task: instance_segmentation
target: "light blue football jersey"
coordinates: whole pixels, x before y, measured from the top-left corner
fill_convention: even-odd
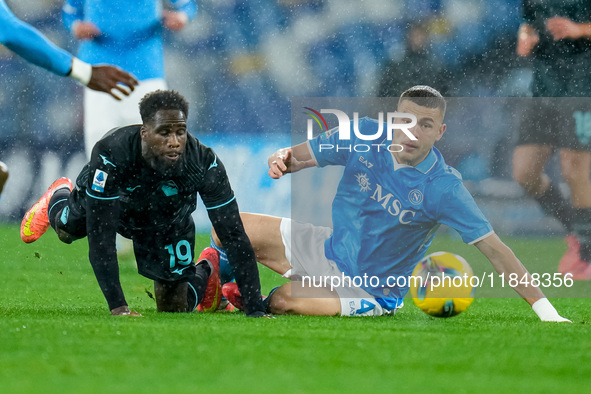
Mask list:
[[[29,62],[46,69],[60,76],[66,76],[70,71],[72,59],[72,55],[64,50],[58,47],[51,42],[35,28],[17,18],[9,9],[4,0],[0,0],[0,43],[19,55]]]
[[[458,231],[464,242],[471,244],[491,234],[493,229],[462,182],[461,175],[453,168],[447,165],[439,151],[433,147],[424,161],[414,167],[397,163],[393,155],[386,148],[391,142],[383,139],[379,152],[376,146],[366,152],[354,152],[357,144],[359,151],[376,142],[360,140],[352,133],[351,140],[340,140],[337,128],[308,141],[309,149],[320,167],[331,165],[345,166],[332,206],[333,234],[325,243],[325,253],[327,258],[334,261],[342,272],[351,277],[375,276],[380,279],[377,286],[363,288],[378,299],[385,306],[391,308],[401,302],[395,298],[403,298],[409,286],[388,286],[387,277],[410,276],[414,267],[424,256],[440,224],[445,224]],[[380,126],[377,120],[362,117],[358,123],[360,134],[374,135]],[[327,149],[332,144],[335,148]]]
[[[116,65],[133,74],[140,80],[156,78],[164,78],[164,61],[162,37],[162,7],[161,0],[65,0],[63,7],[62,17],[65,25],[72,32],[74,23],[78,21],[86,21],[94,23],[101,31],[102,35],[90,41],[81,41],[78,54],[80,59],[92,64],[105,63]],[[193,19],[197,11],[195,0],[170,0],[171,4],[178,10],[186,13],[189,19]]]

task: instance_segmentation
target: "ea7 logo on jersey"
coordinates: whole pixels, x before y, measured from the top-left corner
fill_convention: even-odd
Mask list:
[[[365,165],[368,169],[372,168],[374,165],[362,156],[359,157],[359,162],[360,162]]]
[[[109,175],[105,172],[97,169],[95,172],[93,179],[93,183],[91,189],[94,191],[100,192],[104,192],[105,183],[108,176]]]

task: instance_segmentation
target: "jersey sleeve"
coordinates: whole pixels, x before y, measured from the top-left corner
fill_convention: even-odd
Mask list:
[[[119,198],[120,182],[125,165],[124,163],[119,163],[113,158],[112,151],[99,142],[93,149],[89,165],[88,181],[86,185],[86,194],[93,199],[104,200],[113,200]]]
[[[60,76],[65,76],[69,74],[71,67],[72,55],[51,42],[41,33],[36,29],[17,18],[8,8],[4,1],[0,0],[0,42],[8,48],[29,62],[46,69]]]
[[[227,253],[228,261],[230,265],[241,295],[244,300],[244,310],[247,316],[260,312],[264,312],[265,308],[262,302],[260,281],[255,252],[245,231],[240,216],[238,206],[234,199],[229,203],[208,211],[209,218],[216,233]]]
[[[307,141],[309,150],[311,154],[318,164],[319,167],[323,167],[329,165],[345,165],[350,154],[351,140],[341,140],[339,137],[339,127],[336,127],[321,134],[315,138]],[[353,126],[351,122],[350,131]]]
[[[204,186],[200,192],[201,198],[205,205],[210,220],[215,231],[227,252],[229,262],[241,294],[245,302],[245,311],[247,315],[258,312],[264,312],[260,290],[260,282],[255,254],[251,244],[246,234],[241,220],[237,203],[224,167],[222,163],[213,151],[209,150],[208,156],[206,160],[207,168],[204,179]]]
[[[200,196],[207,210],[215,209],[226,205],[235,200],[235,197],[223,164],[214,152],[210,150],[206,162],[206,170],[202,186],[199,191]]]
[[[119,269],[116,251],[116,233],[118,228],[120,205],[119,197],[120,181],[123,177],[122,173],[127,164],[119,162],[108,145],[100,141],[93,149],[88,167],[88,177],[85,184],[86,192],[87,229],[89,248],[89,259],[100,287],[111,310],[120,306],[127,305],[119,279]]]
[[[84,19],[84,0],[66,0],[62,7],[62,18],[64,25],[68,30],[68,31],[73,32],[73,26],[75,22],[80,21]]]
[[[120,281],[119,269],[116,250],[116,236],[120,207],[119,200],[100,200],[91,198],[87,200],[86,208],[87,212],[87,219],[86,223],[89,248],[89,259],[99,285],[108,304],[110,310],[122,306],[127,305]]]
[[[439,222],[447,225],[455,229],[461,236],[463,241],[468,244],[472,244],[480,240],[493,233],[492,227],[476,204],[473,198],[460,180],[449,187],[441,196],[439,210]]]
[[[198,6],[194,0],[171,0],[171,3],[176,10],[179,11],[184,12],[187,16],[189,20],[194,19],[196,15],[198,10]]]

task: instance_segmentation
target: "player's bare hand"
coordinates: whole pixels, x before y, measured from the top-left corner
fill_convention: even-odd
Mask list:
[[[291,169],[293,159],[291,149],[288,148],[284,149],[279,150],[269,157],[268,161],[269,169],[269,175],[274,179],[278,179],[286,173],[292,172]]]
[[[184,28],[188,21],[188,16],[183,12],[179,12],[171,11],[165,10],[167,11],[163,11],[163,23],[166,28],[173,31],[178,31]]]
[[[97,26],[90,22],[77,22],[73,28],[73,33],[76,38],[80,40],[92,40],[102,34],[101,30]]]
[[[127,306],[120,306],[122,307],[118,307],[111,310],[111,314],[114,316],[129,316],[140,317],[143,316],[139,313],[134,311],[130,311],[129,307]]]
[[[518,34],[517,51],[518,56],[528,56],[539,41],[539,37],[537,33],[531,26],[527,25],[522,25],[519,30]]]
[[[549,32],[552,36],[555,41],[563,39],[576,39],[582,37],[583,33],[579,25],[571,20],[567,18],[561,17],[554,17],[546,20],[546,27]]]
[[[132,75],[121,69],[120,68],[108,65],[98,65],[92,67],[92,73],[91,78],[87,86],[91,89],[107,93],[116,99],[121,100],[120,95],[128,96],[135,88],[138,83],[137,79]]]

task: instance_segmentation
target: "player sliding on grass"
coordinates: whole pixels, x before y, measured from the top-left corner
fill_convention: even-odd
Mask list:
[[[283,218],[252,214],[242,214],[244,226],[255,250],[259,262],[292,280],[274,291],[264,300],[270,312],[280,314],[374,316],[394,313],[401,305],[409,287],[397,287],[388,282],[388,277],[409,277],[416,264],[423,258],[439,225],[443,223],[457,230],[466,243],[473,244],[488,258],[496,270],[508,277],[511,272],[531,280],[528,272],[508,247],[499,239],[465,187],[458,172],[446,164],[441,154],[433,145],[441,139],[447,128],[443,121],[446,108],[446,101],[437,90],[426,86],[415,86],[404,92],[399,99],[398,112],[416,115],[417,125],[409,128],[416,141],[400,131],[394,131],[392,145],[394,153],[385,148],[359,153],[347,149],[353,144],[367,142],[362,140],[339,140],[337,130],[328,131],[315,139],[290,148],[280,149],[269,158],[270,176],[275,179],[311,166],[341,165],[345,167],[332,207],[333,229],[305,224]],[[538,287],[528,287],[520,283],[514,288],[532,307],[542,321],[565,322]],[[314,287],[323,278],[343,278],[343,274],[350,278],[379,277],[379,283],[364,286]],[[359,131],[365,135],[375,135],[380,125],[376,120],[366,118],[359,121]],[[234,283],[224,284],[223,294],[238,307],[242,301]],[[218,248],[227,243],[214,231],[213,238]],[[341,145],[345,149],[319,149],[320,144]],[[314,277],[313,282],[301,280]]]
[[[212,149],[203,145],[187,131],[188,102],[175,91],[156,91],[146,95],[140,102],[140,112],[143,124],[113,129],[95,145],[90,161],[79,174],[75,189],[68,178],[59,178],[24,216],[21,226],[21,238],[26,242],[36,241],[51,224],[61,241],[68,243],[84,237],[88,238],[90,263],[113,315],[138,315],[129,309],[120,284],[115,241],[117,232],[132,239],[139,273],[153,280],[158,311],[177,312],[192,311],[200,304],[199,310],[214,311],[220,303],[219,256],[214,249],[208,247],[194,264],[195,227],[191,214],[196,208],[198,193],[201,197],[217,234],[227,248],[241,293],[245,294],[245,310],[248,316],[258,317],[264,315],[260,291],[260,284],[254,252],[241,223],[237,204],[223,165]]]

